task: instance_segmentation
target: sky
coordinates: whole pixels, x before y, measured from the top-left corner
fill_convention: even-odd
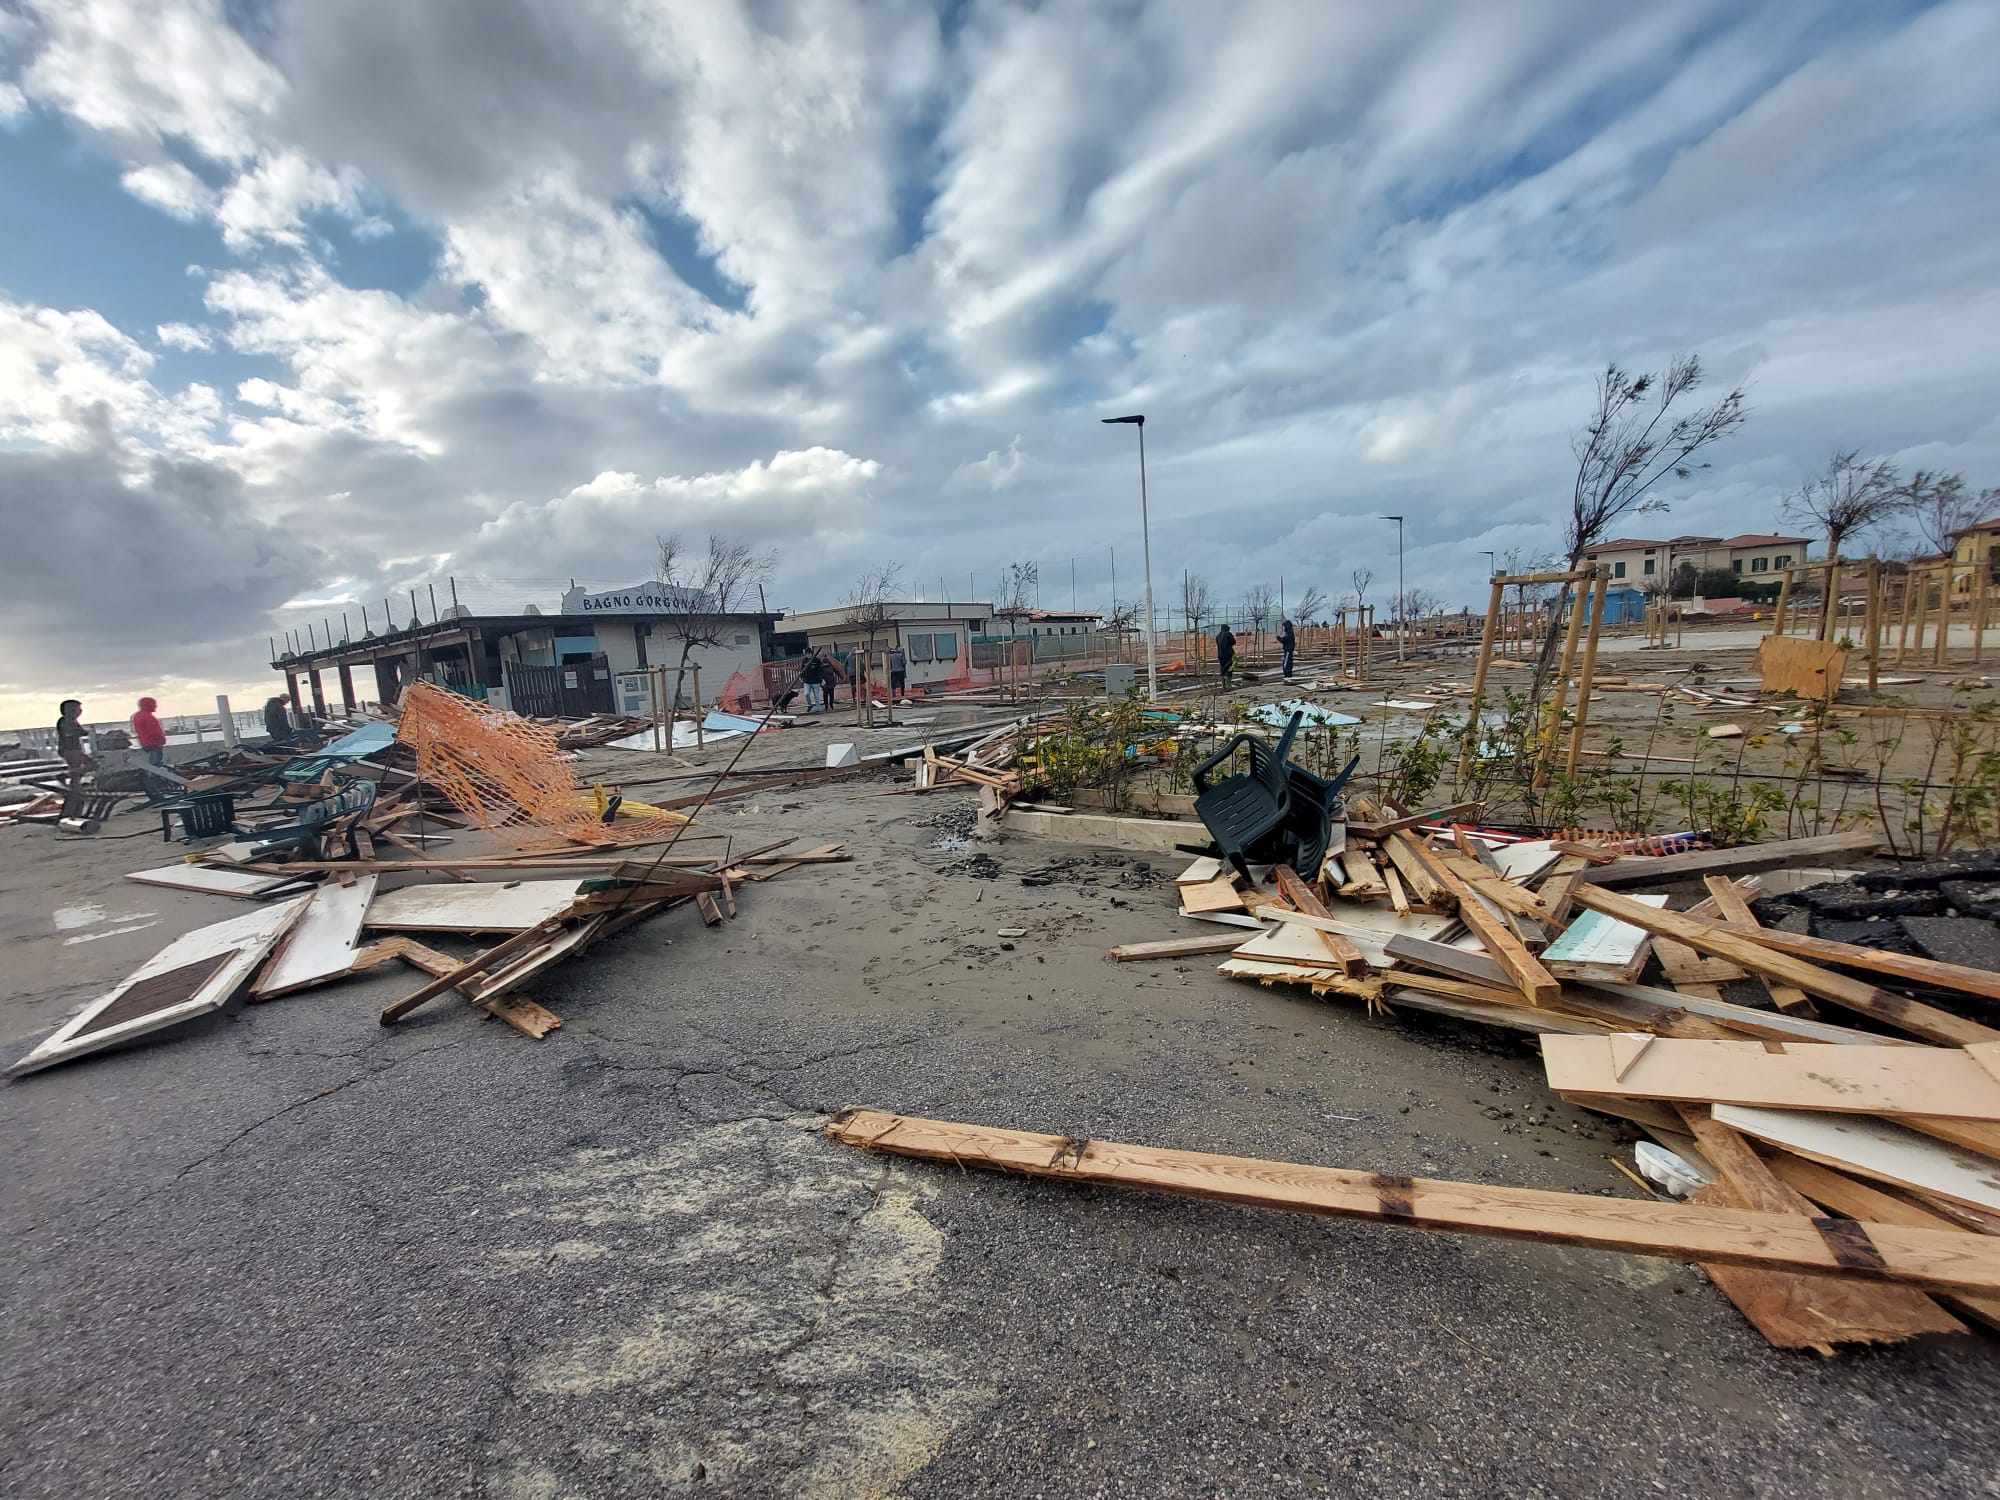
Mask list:
[[[1781,498],[1838,448],[2000,485],[2000,4],[1508,3],[921,3],[917,0],[0,0],[0,724],[45,723],[63,695],[110,719],[147,691],[175,713],[257,703],[274,685],[268,641],[293,629],[408,623],[411,592],[498,610],[649,578],[661,534],[722,535],[776,550],[773,609],[838,604],[864,572],[897,563],[908,597],[990,597],[1007,563],[1036,562],[1047,608],[1139,597],[1142,547],[1135,430],[1098,419],[1144,411],[1153,587],[1164,613],[1191,569],[1227,601],[1258,585],[1352,597],[1357,569],[1380,605],[1394,592],[1400,512],[1409,586],[1476,605],[1491,551],[1534,558],[1557,548],[1596,372],[1700,354],[1714,395],[1741,384],[1751,416],[1637,533],[1773,531]]]

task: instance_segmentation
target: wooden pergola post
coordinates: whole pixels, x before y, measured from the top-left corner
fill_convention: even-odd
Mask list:
[[[1978,557],[1978,543],[1976,537],[1973,544],[1974,587],[1972,661],[1975,665],[1981,662],[1988,604],[1991,563]]]
[[[1780,593],[1777,600],[1771,634],[1781,636],[1785,634],[1791,589],[1795,568],[1787,566],[1782,575]]]
[[[1878,686],[1880,647],[1880,632],[1881,580],[1879,560],[1871,555],[1866,563],[1866,651],[1869,691],[1874,694]]]
[[[1572,606],[1556,677],[1546,709],[1546,720],[1540,738],[1532,786],[1539,788],[1546,783],[1567,695],[1569,677],[1574,667],[1581,628],[1590,592],[1589,579],[1586,575],[1586,586],[1578,591],[1576,603]],[[1569,585],[1566,579],[1556,601],[1558,610]]]
[[[1489,600],[1474,674],[1468,723],[1459,764],[1460,779],[1468,775],[1479,741],[1484,690],[1504,596],[1504,585],[1497,574],[1491,583]]]
[[[1608,577],[1600,572],[1594,582],[1594,604],[1592,585],[1587,584],[1585,590],[1586,605],[1592,609],[1577,690],[1577,697],[1569,746],[1565,764],[1565,775],[1576,775],[1582,748],[1602,620],[1608,597]]]
[[[1898,646],[1895,660],[1897,665],[1902,665],[1907,655],[1912,618],[1912,583],[1915,570],[1906,564],[1900,582],[1900,598]]]

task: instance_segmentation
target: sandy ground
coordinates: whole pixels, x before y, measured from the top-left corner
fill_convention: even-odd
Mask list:
[[[0,1086],[10,1270],[0,1294],[0,1492],[10,1495],[952,1496],[1489,1495],[1989,1496],[2000,1453],[1996,1345],[1967,1338],[1822,1358],[1772,1352],[1695,1269],[1634,1257],[1424,1234],[992,1176],[861,1155],[815,1134],[826,1112],[852,1105],[1250,1155],[1627,1196],[1614,1127],[1553,1100],[1525,1041],[1411,1015],[1387,1018],[1220,979],[1203,963],[1111,965],[1107,945],[1174,934],[1170,860],[1021,839],[969,837],[970,794],[890,795],[901,779],[877,776],[750,797],[704,815],[741,848],[784,836],[846,843],[857,859],[748,888],[722,930],[675,911],[546,976],[533,990],[566,1024],[538,1043],[447,1000],[386,1031],[375,1013],[416,981],[391,971],[217,1017],[158,1041]],[[37,829],[0,831],[0,932],[10,960],[0,1054],[11,1057],[173,935],[244,907],[122,882],[166,852],[140,815],[89,841]],[[816,765],[836,730],[820,722],[756,741],[745,763]],[[591,753],[629,786],[671,763]]]

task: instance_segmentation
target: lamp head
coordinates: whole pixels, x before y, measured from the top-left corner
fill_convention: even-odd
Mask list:
[[[1129,424],[1143,426],[1146,420],[1143,414],[1136,414],[1103,419],[1100,421],[1106,425],[1123,424]]]

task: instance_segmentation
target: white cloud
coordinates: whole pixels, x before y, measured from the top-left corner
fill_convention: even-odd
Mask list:
[[[261,241],[296,247],[304,242],[304,216],[313,211],[335,211],[357,218],[361,216],[359,186],[356,174],[338,175],[295,151],[280,151],[263,155],[223,191],[214,216],[226,242],[234,250],[246,250]]]
[[[215,195],[205,182],[187,167],[177,161],[162,161],[128,169],[121,178],[123,186],[136,197],[180,219],[194,219],[209,211],[215,200]]]
[[[185,351],[209,350],[212,346],[212,340],[204,330],[187,323],[174,322],[158,325],[155,331],[159,342],[169,347]]]

